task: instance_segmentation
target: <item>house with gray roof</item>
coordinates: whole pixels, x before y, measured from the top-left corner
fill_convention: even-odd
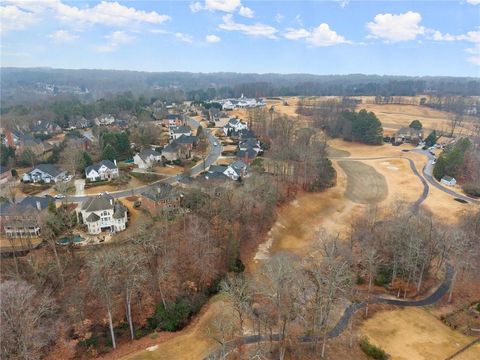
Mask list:
[[[227,176],[233,180],[238,180],[246,175],[247,166],[244,162],[240,160],[236,160],[228,166],[224,173]]]
[[[192,131],[190,127],[185,125],[180,125],[182,126],[170,126],[169,131],[170,138],[174,140],[177,139],[183,135],[187,136],[191,136],[192,135]]]
[[[24,174],[23,179],[22,177],[23,182],[31,182],[35,183],[39,182],[52,183],[56,183],[63,180],[66,176],[67,172],[61,169],[57,166],[53,164],[40,164],[36,166],[30,171]]]
[[[116,200],[111,195],[104,193],[94,197],[90,197],[85,200],[77,211],[77,215],[79,219],[79,223],[83,223],[86,227],[89,234],[98,234],[104,231],[108,231],[114,233],[125,230],[128,221],[127,210],[122,203]]]
[[[2,231],[7,237],[14,238],[26,238],[38,236],[40,232],[40,215],[48,209],[49,203],[55,201],[53,197],[47,195],[43,197],[33,196],[27,196],[19,202],[14,204],[6,202],[0,204],[0,226]]]
[[[176,211],[180,208],[182,196],[181,192],[168,183],[158,183],[153,186],[149,187],[146,191],[141,194],[141,199],[142,207],[148,210],[152,214],[160,212],[169,212]]]
[[[97,181],[111,180],[115,178],[119,177],[119,171],[117,165],[116,160],[112,161],[108,160],[103,160],[100,162],[92,165],[85,168],[86,179],[92,182]]]
[[[134,163],[141,169],[146,169],[150,168],[161,161],[161,153],[160,153],[155,150],[149,149],[145,149],[133,156]]]

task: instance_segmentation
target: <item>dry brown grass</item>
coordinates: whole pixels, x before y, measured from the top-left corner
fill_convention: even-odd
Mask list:
[[[382,311],[377,313],[371,318],[365,321],[361,328],[362,332],[366,335],[373,344],[379,346],[392,356],[392,360],[426,360],[443,359],[452,354],[473,340],[473,338],[465,336],[451,329],[445,325],[439,320],[424,309],[420,308],[406,308],[398,310]],[[463,354],[463,360],[469,360],[478,359],[480,354],[476,351],[478,348]]]

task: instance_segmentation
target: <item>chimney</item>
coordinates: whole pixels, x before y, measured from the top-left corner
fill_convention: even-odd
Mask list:
[[[110,198],[110,204],[113,205],[113,198]]]
[[[39,211],[41,211],[42,210],[41,205],[42,204],[38,201],[36,201],[36,206]]]
[[[114,161],[115,166],[117,166],[117,162],[115,158]]]

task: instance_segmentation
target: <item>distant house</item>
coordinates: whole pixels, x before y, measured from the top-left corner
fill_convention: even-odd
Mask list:
[[[77,215],[79,218],[79,222],[85,224],[89,234],[98,234],[105,230],[114,233],[125,230],[128,221],[127,210],[120,202],[114,199],[111,195],[105,193],[94,197],[90,197],[83,202],[79,210],[77,210]]]
[[[244,151],[250,149],[254,150],[257,154],[262,151],[262,147],[261,146],[260,141],[255,138],[248,138],[248,139],[240,141],[238,145],[239,150]]]
[[[4,184],[10,180],[12,179],[12,175],[11,170],[4,166],[1,166],[0,164],[0,184]]]
[[[113,162],[109,160],[103,160],[100,162],[92,165],[85,168],[86,178],[90,181],[112,180],[113,178],[117,178],[119,175],[119,171],[117,165],[116,160]]]
[[[196,136],[190,135],[188,136],[184,135],[183,135],[178,138],[175,141],[182,146],[186,147],[189,150],[191,150],[197,145],[198,141],[198,137]]]
[[[145,149],[133,156],[134,163],[141,169],[146,169],[150,168],[161,161],[161,153],[151,149]]]
[[[76,116],[68,121],[68,129],[72,130],[77,129],[84,129],[88,128],[92,126],[92,122],[84,117],[82,116]]]
[[[240,120],[235,118],[233,118],[229,120],[229,122],[223,127],[223,131],[226,136],[231,136],[233,132],[234,133],[238,133],[242,130],[244,130],[248,129],[248,125]]]
[[[87,151],[91,149],[93,145],[93,144],[92,140],[88,137],[87,136],[83,136],[81,137],[72,137],[68,140],[71,142],[77,147],[85,151]]]
[[[408,127],[403,127],[396,132],[395,137],[395,142],[419,142],[423,137],[423,130],[421,129],[416,129]]]
[[[35,237],[39,235],[41,230],[39,221],[41,213],[47,210],[49,203],[55,201],[53,197],[47,195],[43,197],[32,196],[28,196],[18,203],[14,204],[8,203],[0,203],[0,227],[2,232],[9,238],[24,238]]]
[[[257,156],[257,151],[252,148],[246,148],[248,149],[238,151],[236,154],[236,158],[239,160],[240,160],[246,164],[250,165]]]
[[[163,119],[162,120],[162,124],[167,127],[174,126],[180,126],[184,123],[183,122],[181,115],[177,114],[167,114],[167,116]]]
[[[111,115],[109,114],[107,115],[103,115],[98,117],[94,119],[94,123],[98,126],[104,126],[111,125],[115,122],[115,118]]]
[[[441,180],[440,182],[445,185],[450,186],[455,186],[456,184],[456,179],[452,177],[448,176],[445,175]]]
[[[176,189],[171,185],[166,183],[160,183],[151,187],[147,190],[141,194],[141,199],[142,207],[148,210],[152,215],[161,212],[169,212],[176,211],[180,208],[182,196],[181,192]]]
[[[236,160],[228,166],[224,173],[227,176],[233,180],[238,180],[246,175],[246,172],[247,166],[244,162],[240,160]]]
[[[39,164],[33,168],[30,172],[26,173],[22,178],[23,182],[31,182],[35,183],[39,182],[52,183],[56,183],[63,180],[66,176],[67,172],[61,169],[57,166],[53,164]]]
[[[171,126],[169,129],[169,134],[171,139],[175,140],[182,136],[182,135],[186,136],[190,136],[192,135],[192,131],[190,127],[185,125],[180,125],[182,126]]]
[[[164,147],[161,153],[164,158],[169,161],[171,161],[190,158],[191,154],[191,152],[188,148],[188,146],[183,145],[179,144],[176,140],[174,140]]]
[[[45,135],[50,134],[57,133],[61,132],[61,127],[55,123],[44,120],[39,120],[32,124],[30,128],[33,133],[43,134]]]

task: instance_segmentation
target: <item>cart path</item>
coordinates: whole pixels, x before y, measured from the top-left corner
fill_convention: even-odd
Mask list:
[[[384,304],[406,307],[421,307],[435,304],[446,295],[450,288],[454,272],[453,266],[446,264],[445,271],[444,280],[433,293],[423,299],[417,300],[402,300],[377,296],[369,303]],[[333,338],[339,336],[347,327],[354,314],[359,310],[365,307],[366,303],[363,302],[359,303],[353,303],[346,307],[342,316],[333,328],[327,334],[327,338]],[[233,340],[227,344],[227,348],[231,351],[241,344],[252,344],[264,341],[280,341],[280,334],[274,334],[271,336],[252,335]],[[298,341],[304,343],[309,343],[320,339],[320,336],[310,335],[298,336]],[[220,354],[220,350],[216,350],[204,359],[211,360],[219,358]],[[454,356],[459,355],[454,353]]]

